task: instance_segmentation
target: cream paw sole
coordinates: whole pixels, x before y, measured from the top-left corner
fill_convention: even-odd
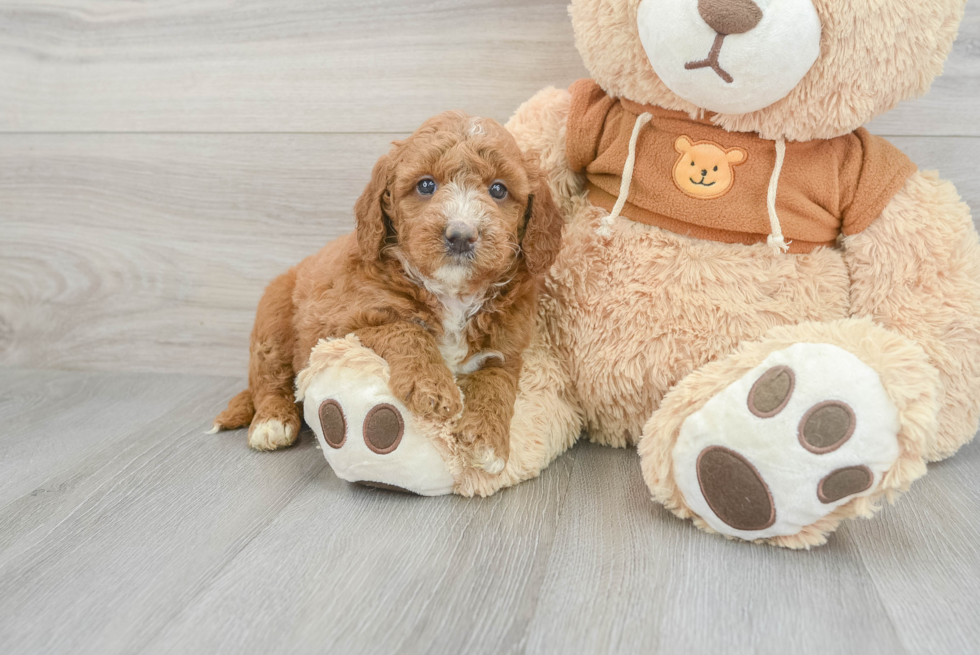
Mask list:
[[[690,510],[720,534],[750,540],[795,535],[856,497],[872,495],[899,457],[899,413],[886,392],[876,371],[848,351],[830,344],[799,343],[767,355],[763,362],[705,403],[703,407],[684,420],[671,453],[676,484]]]
[[[320,342],[313,350],[308,367],[297,376],[297,400],[303,403],[304,418],[313,430],[326,460],[339,478],[352,482],[426,496],[436,496],[454,493],[455,481],[446,461],[447,448],[444,444],[443,426],[421,424],[388,389],[388,365],[371,351],[362,347],[354,337]]]

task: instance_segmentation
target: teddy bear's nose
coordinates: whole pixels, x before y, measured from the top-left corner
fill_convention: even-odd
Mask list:
[[[723,35],[740,34],[747,32],[755,28],[763,18],[763,13],[759,6],[752,0],[698,0],[698,7],[700,15],[707,24],[719,34]]]
[[[707,176],[708,172],[706,169],[702,169],[701,172],[702,176],[705,177]]]

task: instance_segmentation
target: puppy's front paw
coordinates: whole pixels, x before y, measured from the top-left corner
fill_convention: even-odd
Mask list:
[[[457,442],[468,451],[470,464],[474,467],[495,475],[503,471],[509,458],[509,430],[497,417],[485,415],[474,412],[464,412],[454,432]]]
[[[248,442],[251,448],[262,451],[271,451],[290,446],[295,442],[298,432],[298,426],[290,422],[285,422],[275,419],[264,420],[260,419],[253,422],[249,431]]]
[[[429,375],[422,373],[413,376],[405,375],[396,376],[393,371],[389,385],[393,393],[404,402],[415,415],[424,418],[449,419],[459,414],[462,410],[462,402],[460,392],[453,379],[448,375]]]

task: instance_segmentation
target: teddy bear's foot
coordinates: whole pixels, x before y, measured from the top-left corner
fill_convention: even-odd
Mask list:
[[[336,475],[342,479],[368,486],[429,496],[449,494],[454,491],[455,482],[447,463],[447,450],[442,441],[444,437],[441,426],[422,424],[389,391],[387,363],[371,351],[361,346],[354,337],[320,342],[312,352],[309,366],[297,378],[297,400],[302,401],[304,417],[315,433],[323,453]]]
[[[912,438],[903,427],[903,415],[894,399],[896,395],[908,411],[906,390],[918,391],[915,381],[904,389],[888,389],[876,369],[846,348],[832,343],[797,343],[768,353],[762,360],[683,418],[668,453],[670,474],[659,479],[655,492],[682,515],[693,515],[700,525],[727,536],[748,540],[768,540],[781,545],[802,547],[822,543],[843,517],[871,513],[875,500],[887,491],[901,488],[924,471],[922,438]],[[656,433],[658,421],[652,419],[647,429]],[[879,351],[864,359],[881,361]],[[925,405],[935,401],[925,392]],[[925,381],[934,382],[934,375],[925,374]],[[693,389],[678,389],[682,395]]]
[[[871,495],[898,457],[898,413],[874,370],[847,351],[828,344],[799,344],[771,354],[759,367],[708,401],[703,408],[686,419],[673,450],[674,478],[690,509],[718,532],[729,536],[750,539],[795,535],[854,497]]]

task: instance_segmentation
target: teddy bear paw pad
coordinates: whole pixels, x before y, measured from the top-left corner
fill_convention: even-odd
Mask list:
[[[721,534],[752,540],[798,533],[857,496],[871,494],[898,458],[898,413],[875,371],[851,353],[832,345],[805,343],[772,353],[757,367],[715,396],[683,423],[672,453],[676,483],[690,509]]]
[[[314,432],[325,457],[334,472],[339,478],[365,486],[428,496],[453,493],[455,482],[441,453],[412,417],[411,412],[392,396],[383,378],[345,367],[334,366],[325,368],[304,382],[303,405],[304,417]]]

